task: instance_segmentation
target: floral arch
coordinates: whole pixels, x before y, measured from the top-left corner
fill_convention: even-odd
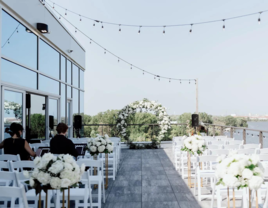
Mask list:
[[[118,130],[120,136],[126,140],[128,140],[129,136],[129,132],[127,132],[127,118],[132,115],[134,115],[137,111],[138,110],[142,111],[144,109],[147,111],[154,111],[156,114],[158,120],[157,122],[159,125],[161,130],[160,131],[158,137],[158,141],[161,141],[164,137],[164,135],[170,127],[170,118],[167,114],[166,112],[166,108],[164,107],[160,104],[154,101],[150,101],[146,99],[141,100],[143,101],[137,101],[130,104],[126,106],[121,110],[119,111],[117,120],[116,124],[117,132]]]

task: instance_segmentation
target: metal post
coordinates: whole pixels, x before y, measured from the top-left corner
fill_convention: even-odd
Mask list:
[[[245,145],[246,143],[246,129],[243,129],[243,139]]]
[[[233,133],[234,129],[232,128],[230,128],[230,137],[233,138]]]
[[[196,83],[196,114],[198,114],[198,79],[194,80],[196,81],[195,85]]]
[[[213,126],[213,137],[215,137],[215,126]]]
[[[223,132],[223,127],[220,127],[220,134],[221,136],[224,135]]]
[[[261,130],[259,133],[259,143],[261,144],[261,148],[263,148],[263,132]]]

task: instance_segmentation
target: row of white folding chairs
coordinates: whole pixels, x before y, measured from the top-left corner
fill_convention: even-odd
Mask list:
[[[84,207],[88,207],[88,199],[90,200],[91,207],[96,206],[101,207],[101,196],[103,196],[103,201],[105,204],[105,194],[104,183],[102,161],[87,159],[82,159],[77,161],[77,164],[80,165],[84,164],[88,168],[88,172],[90,176],[85,178],[85,175],[82,177],[81,182],[86,185],[84,189],[70,189],[70,200],[74,200],[76,207],[80,206],[84,206],[84,204],[80,204],[79,201],[83,200],[87,206]],[[35,194],[35,189],[28,190],[27,185],[23,183],[28,180],[23,174],[23,169],[26,168],[30,168],[30,169],[34,168],[34,163],[31,161],[20,161],[14,162],[8,161],[6,162],[0,161],[0,169],[7,169],[11,172],[17,172],[19,177],[18,179],[22,184],[26,185],[26,196],[28,201],[34,201],[34,207],[37,207],[37,198]],[[48,207],[50,207],[50,202],[53,197],[53,202],[59,204],[63,194],[58,191],[55,193],[49,190],[48,195]],[[97,203],[92,203],[91,185],[94,184],[98,185],[98,199]],[[45,194],[42,190],[41,196],[41,200],[45,202]],[[96,167],[96,174],[93,174],[93,171]],[[6,205],[8,201],[4,201],[4,205]],[[11,183],[5,183],[6,186]],[[88,182],[90,185],[86,186]],[[88,198],[85,200],[86,195]],[[67,197],[67,193],[65,196]]]

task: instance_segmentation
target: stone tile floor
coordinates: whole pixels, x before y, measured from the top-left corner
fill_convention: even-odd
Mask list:
[[[199,204],[196,200],[191,191],[187,186],[175,169],[172,162],[172,158],[173,160],[171,145],[163,145],[162,149],[152,150],[136,150],[122,149],[122,161],[115,181],[109,180],[109,187],[106,191],[106,195],[107,199],[105,204],[103,204],[103,208],[200,208]]]

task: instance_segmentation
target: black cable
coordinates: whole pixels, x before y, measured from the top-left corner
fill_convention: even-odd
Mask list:
[[[85,16],[73,11],[66,8],[50,0],[47,0],[54,4],[63,9],[67,12],[67,11],[74,14],[79,16],[81,20],[81,18],[89,19],[90,20],[98,23],[114,25],[118,26],[133,27],[174,27],[187,26],[205,24],[219,22],[236,19],[254,15],[263,13],[268,12],[268,10],[264,10],[259,12],[256,12],[238,16],[231,17],[229,18],[225,18],[214,20],[200,22],[192,23],[175,24],[171,25],[141,25],[125,24],[110,22],[94,19],[90,17]],[[53,8],[55,9],[56,8],[52,7]]]
[[[11,34],[4,44],[3,44],[1,48],[5,48],[4,47],[8,42],[9,44],[9,42],[11,38],[14,34],[17,30],[18,32],[18,27],[20,26],[20,22],[17,27],[15,29]]]
[[[184,81],[189,81],[189,85],[191,81],[195,81],[196,83],[196,79],[185,79],[171,78],[158,75],[145,70],[139,67],[134,65],[127,61],[121,58],[115,54],[108,50],[98,43],[92,39],[86,34],[83,32],[68,20],[55,9],[54,10],[55,12],[68,23],[75,28],[76,31],[78,31],[92,42],[94,43],[105,51],[105,52],[110,54],[118,59],[118,61],[122,61],[129,65],[130,65],[131,68],[135,68],[143,72],[151,75],[155,77],[156,78],[161,79],[159,78],[171,80]],[[52,8],[53,8],[49,3],[45,4],[47,5]]]

